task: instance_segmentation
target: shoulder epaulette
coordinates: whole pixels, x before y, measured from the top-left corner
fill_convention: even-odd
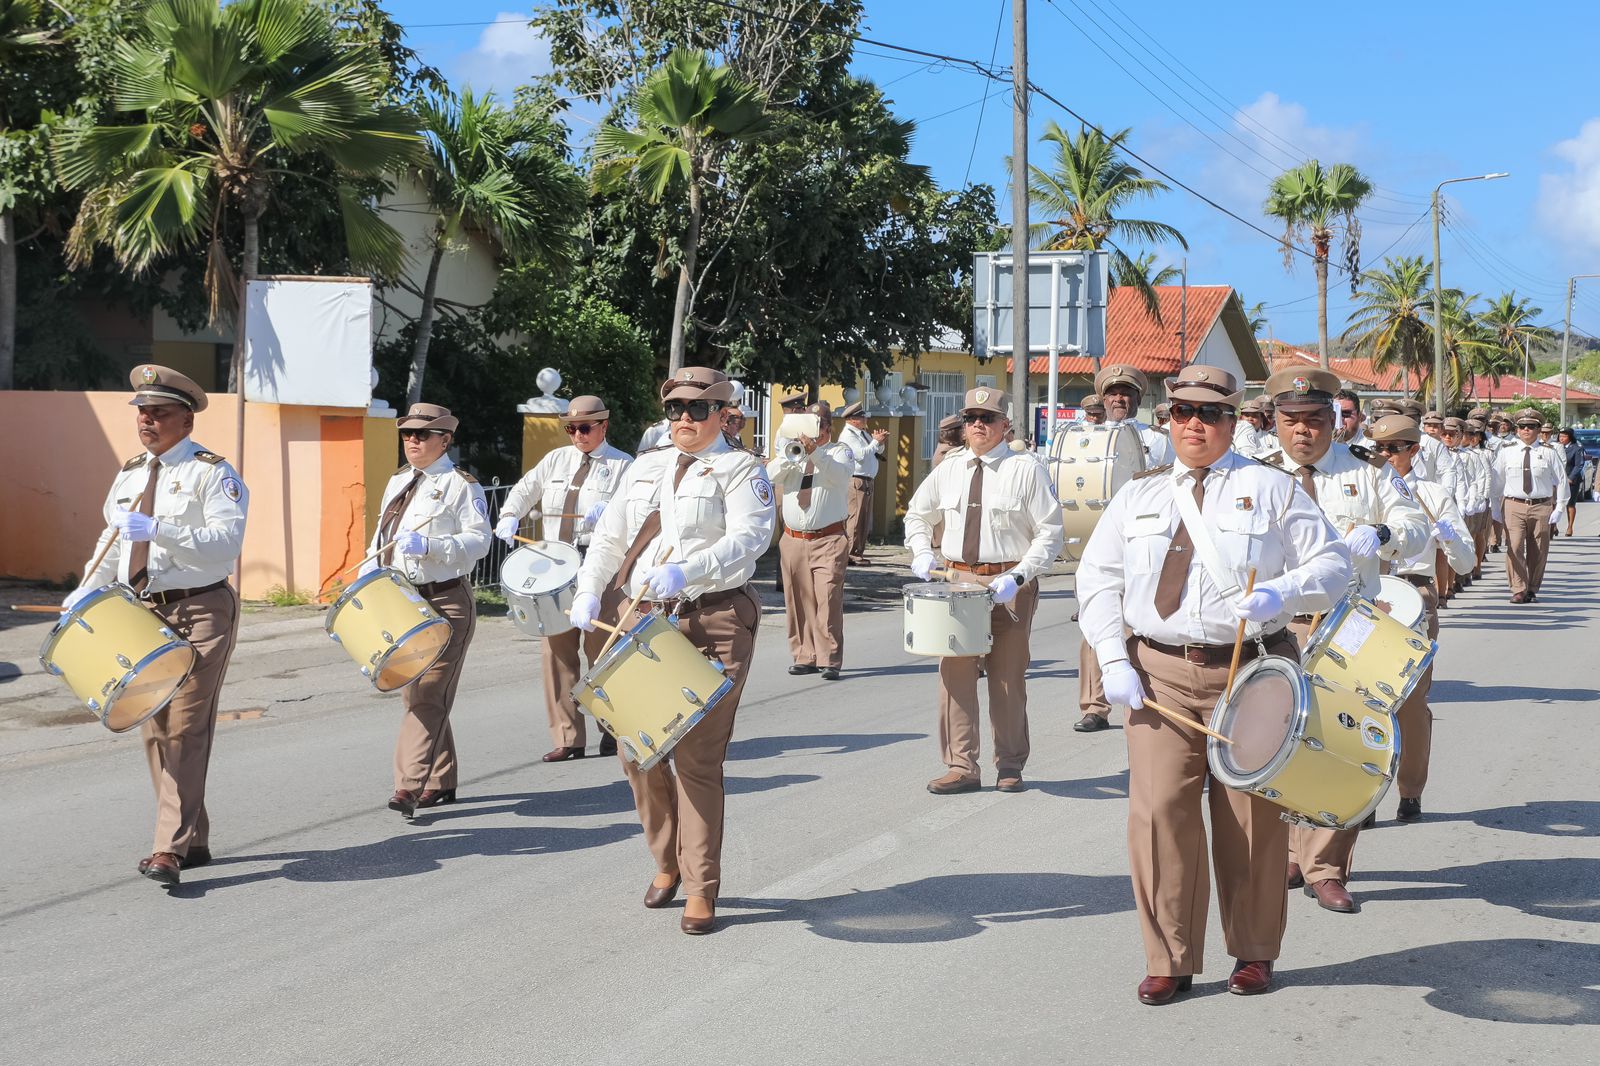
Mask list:
[[[454,467],[455,472],[463,478],[466,482],[473,484],[477,484],[478,480],[475,476],[471,474],[459,467]]]
[[[412,469],[409,463],[401,466],[395,471],[393,476],[405,473]]]
[[[1387,459],[1362,445],[1350,445],[1349,449],[1355,457],[1375,467],[1382,467],[1387,465]]]
[[[203,462],[214,465],[224,462],[224,457],[215,453],[202,449],[195,451],[195,458]]]
[[[1154,476],[1169,473],[1173,468],[1173,464],[1168,464],[1146,470],[1132,476],[1131,480],[1138,480]]]
[[[656,445],[641,451],[637,454],[643,455],[666,450],[675,447],[669,440],[668,442]]]
[[[1291,472],[1282,466],[1282,452],[1274,452],[1267,458],[1250,457],[1252,461],[1264,467],[1275,471],[1287,476],[1294,476]],[[1277,462],[1270,461],[1272,458],[1276,458]]]
[[[123,465],[122,470],[127,471],[136,469],[144,465],[148,459],[148,453],[142,453],[130,459]]]

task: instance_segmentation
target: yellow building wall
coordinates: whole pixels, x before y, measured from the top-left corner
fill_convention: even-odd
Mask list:
[[[524,414],[523,430],[522,469],[524,474],[533,468],[544,456],[568,443],[568,439],[557,414],[539,414]],[[627,445],[620,445],[624,450],[628,450]]]

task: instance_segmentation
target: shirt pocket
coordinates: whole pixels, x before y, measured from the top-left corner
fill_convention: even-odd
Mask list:
[[[192,491],[181,491],[176,493],[165,493],[161,494],[152,510],[153,517],[159,520],[169,521],[187,525],[194,524],[197,516],[202,514],[198,498]]]
[[[680,531],[693,531],[709,536],[717,536],[722,532],[726,505],[715,476],[686,476],[673,494],[675,515]]]
[[[1217,528],[1216,544],[1224,565],[1242,570],[1249,566],[1260,566],[1270,525],[1268,517],[1261,508],[1253,507],[1249,509],[1237,508],[1217,513],[1213,519]]]
[[[563,512],[569,482],[564,478],[550,480],[545,484],[540,503],[541,513],[546,516],[555,516]]]
[[[1007,533],[1018,532],[1025,528],[1022,511],[1023,502],[1021,498],[1015,495],[995,495],[989,502],[990,506],[985,518],[994,531]]]
[[[1164,564],[1175,528],[1172,517],[1168,515],[1143,515],[1132,518],[1123,530],[1126,539],[1125,564],[1130,573],[1146,574],[1159,573]]]
[[[964,485],[943,485],[940,490],[936,504],[945,526],[959,529],[963,528],[964,518],[963,498],[964,494]]]
[[[659,482],[636,481],[628,488],[624,501],[628,526],[630,531],[637,530],[652,511],[656,510],[660,486]]]

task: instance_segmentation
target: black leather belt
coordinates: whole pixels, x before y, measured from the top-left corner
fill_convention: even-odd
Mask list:
[[[693,600],[655,601],[641,600],[635,609],[645,612],[658,608],[668,613],[682,615],[725,605],[746,594],[747,585],[734,589],[705,594]]]
[[[1531,505],[1540,505],[1551,502],[1554,497],[1546,497],[1534,499],[1525,499],[1514,497],[1507,497],[1507,499]]]
[[[1178,646],[1161,643],[1140,635],[1135,635],[1136,640],[1155,651],[1182,659],[1194,665],[1211,666],[1231,664],[1234,645],[1189,644]],[[1240,653],[1240,663],[1252,661],[1259,653],[1255,640],[1248,640],[1243,643]],[[1285,630],[1280,630],[1269,634],[1263,634],[1260,639],[1263,644],[1275,642],[1285,637]]]
[[[139,594],[139,598],[148,603],[158,606],[163,606],[195,596],[217,590],[226,587],[228,582],[224,579],[205,586],[195,588],[166,590],[158,592],[144,591]]]
[[[454,590],[462,586],[465,582],[464,576],[455,578],[429,583],[418,584],[416,587],[419,593],[426,597],[430,597]]]

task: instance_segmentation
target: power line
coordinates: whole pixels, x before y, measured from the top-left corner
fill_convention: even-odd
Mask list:
[[[973,140],[962,184],[966,186],[970,184],[970,175],[986,110],[987,95],[980,110],[974,132]],[[989,64],[992,67],[998,52],[998,46],[1008,0],[997,0],[998,11],[994,36]]]

